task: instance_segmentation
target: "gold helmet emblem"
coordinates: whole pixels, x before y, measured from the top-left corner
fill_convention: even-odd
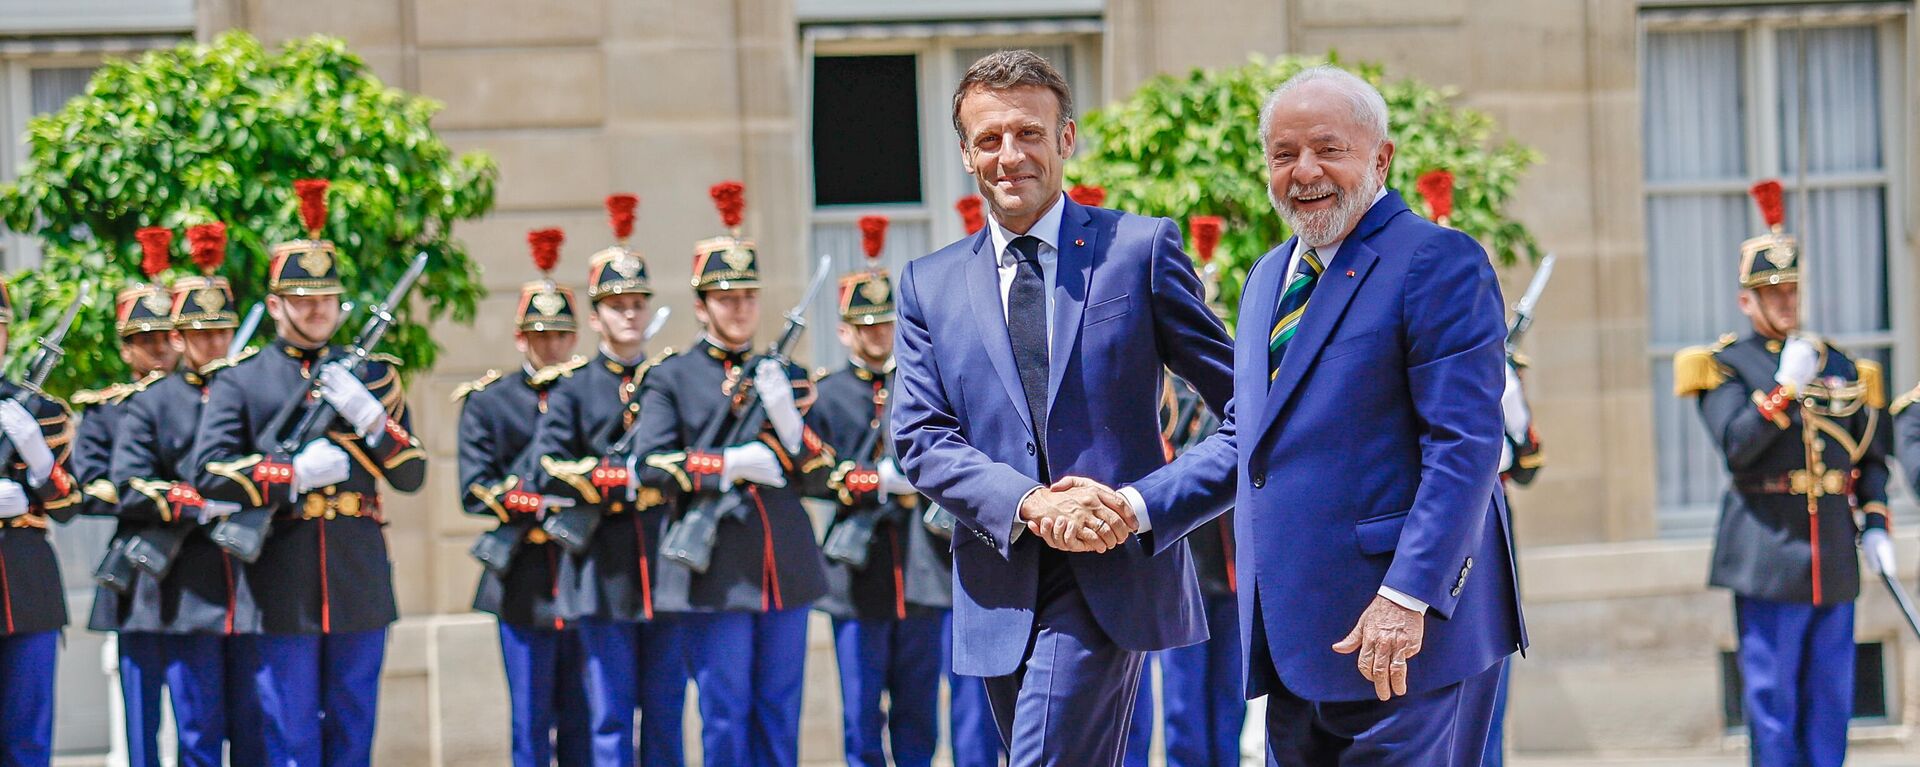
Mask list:
[[[566,301],[564,297],[555,291],[548,290],[537,293],[531,298],[531,304],[538,313],[543,316],[554,316],[566,307]]]
[[[323,250],[314,247],[302,253],[298,258],[298,264],[308,274],[317,277],[327,272],[332,265],[332,257]]]
[[[724,253],[723,260],[733,271],[744,271],[753,265],[753,253],[740,245],[736,243]]]
[[[205,312],[219,312],[226,306],[226,300],[224,292],[215,287],[209,286],[200,289],[194,292],[194,300]]]

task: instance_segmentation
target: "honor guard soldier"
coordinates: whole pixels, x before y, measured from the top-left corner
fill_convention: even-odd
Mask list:
[[[271,512],[271,524],[257,560],[245,569],[263,632],[237,642],[242,665],[263,708],[267,756],[275,765],[363,765],[370,764],[386,629],[397,617],[383,523],[381,483],[410,494],[424,483],[426,456],[411,433],[396,359],[375,354],[356,375],[345,363],[328,361],[346,356],[328,342],[341,321],[339,253],[321,234],[327,222],[324,180],[303,180],[295,183],[308,236],[271,247],[266,304],[278,336],[269,346],[215,377],[206,397],[191,465],[200,468],[195,486],[205,497]],[[322,435],[290,450],[280,449],[286,430],[322,403],[336,413]]]
[[[231,638],[259,623],[242,563],[213,543],[206,526],[240,505],[203,499],[195,487],[189,460],[197,435],[198,418],[212,378],[226,366],[239,320],[230,284],[213,273],[225,258],[225,225],[214,223],[192,227],[187,233],[193,259],[203,274],[179,278],[171,284],[168,315],[172,347],[185,361],[181,369],[146,386],[125,400],[116,434],[110,475],[119,499],[117,512],[131,566],[132,580],[123,591],[109,582],[99,590],[89,628],[119,630],[123,653],[130,637],[155,642],[164,667],[145,672],[168,686],[178,733],[179,765],[219,767],[230,737],[234,764],[261,763],[259,722],[252,700],[244,697],[244,671],[238,667]]]
[[[1229,767],[1240,763],[1239,742],[1246,711],[1240,678],[1243,659],[1238,630],[1237,578],[1231,509],[1186,536],[1204,600],[1203,606],[1211,638],[1199,644],[1151,653],[1150,657],[1160,668],[1164,757],[1168,767]],[[1165,379],[1161,410],[1162,442],[1168,461],[1214,434],[1220,422],[1189,383],[1168,373]],[[1223,232],[1223,220],[1214,216],[1192,216],[1188,221],[1207,301],[1217,314],[1225,314],[1219,298],[1219,265],[1212,261]],[[1147,765],[1152,732],[1154,699],[1148,673],[1143,673],[1128,741],[1126,763],[1130,767]]]
[[[179,356],[171,344],[168,291],[153,282],[169,265],[172,231],[161,227],[144,227],[134,233],[142,251],[142,270],[148,281],[128,284],[115,299],[115,328],[120,341],[119,355],[130,371],[133,380],[96,390],[76,392],[71,401],[85,410],[76,431],[72,464],[83,491],[81,515],[115,517],[120,499],[109,473],[118,426],[126,410],[126,399],[172,372]],[[124,607],[116,589],[129,587],[129,582],[111,583],[104,565],[118,565],[117,571],[126,575],[130,566],[124,555],[126,543],[144,523],[122,519],[117,523],[102,570],[95,576],[103,585],[97,590],[89,630],[118,633],[114,641],[123,699],[128,763],[136,767],[160,767],[159,739],[165,663],[162,637],[151,630],[124,626]]]
[[[640,418],[640,385],[670,351],[650,358],[646,353],[651,286],[644,256],[628,247],[638,200],[631,194],[615,194],[606,201],[616,243],[591,257],[588,273],[589,323],[602,340],[596,356],[547,367],[533,381],[551,388],[543,418],[528,449],[522,475],[535,478],[534,491],[566,507],[550,513],[542,525],[567,552],[558,562],[557,610],[576,628],[583,651],[594,764],[605,766],[635,762],[633,718],[637,704],[641,718],[639,762],[650,767],[684,764],[683,715],[687,677],[678,622],[660,610],[655,593],[659,566],[657,552],[665,515],[661,492],[638,486],[630,457],[609,452]]]
[[[824,497],[838,506],[822,547],[827,561],[828,594],[815,606],[832,617],[841,689],[845,758],[852,767],[930,766],[937,746],[941,635],[951,602],[950,539],[936,537],[922,520],[929,504],[909,484],[890,454],[892,442],[886,406],[893,369],[894,307],[890,277],[878,265],[888,219],[871,215],[858,220],[869,267],[840,278],[838,338],[850,355],[847,367],[818,379],[816,400],[806,421],[841,460],[829,479]]]
[[[6,438],[0,456],[0,570],[7,576],[0,580],[0,711],[0,764],[47,765],[51,761],[54,714],[54,697],[60,630],[68,621],[59,568],[46,532],[49,521],[68,522],[79,510],[82,496],[79,483],[68,467],[74,428],[65,404],[40,392],[31,378],[24,382],[0,379],[0,431]],[[7,343],[14,306],[5,285],[0,283],[0,349]]]
[[[544,229],[528,233],[533,259],[543,278],[522,285],[515,320],[515,344],[525,359],[520,370],[506,374],[496,370],[455,390],[453,400],[462,404],[458,430],[460,480],[465,513],[499,520],[499,528],[482,536],[473,551],[483,566],[473,608],[497,616],[501,650],[510,694],[513,764],[517,767],[548,767],[557,753],[562,767],[591,765],[591,732],[577,632],[555,607],[561,551],[536,524],[543,507],[541,496],[516,473],[548,408],[553,376],[535,378],[541,368],[568,360],[578,339],[572,291],[550,279],[564,234],[559,229]]]
[[[809,606],[826,592],[824,567],[810,518],[801,503],[804,483],[824,482],[833,465],[832,454],[804,424],[802,413],[812,397],[812,386],[801,369],[769,358],[751,365],[753,336],[760,319],[759,271],[753,244],[739,237],[743,205],[741,185],[725,181],[710,190],[730,234],[697,243],[692,270],[696,314],[706,331],[689,351],[659,363],[642,384],[637,454],[645,457],[644,483],[679,499],[665,543],[674,544],[676,524],[694,530],[713,520],[708,511],[728,509],[711,527],[712,543],[698,572],[685,560],[662,564],[655,586],[655,610],[683,612],[687,653],[698,690],[705,760],[712,764],[788,767],[796,764]],[[760,404],[747,408],[742,423],[732,404],[750,391]],[[736,442],[704,442],[723,428],[749,435]]]
[[[1770,231],[1743,242],[1739,274],[1741,311],[1751,320],[1753,332],[1737,338],[1729,333],[1716,346],[1685,349],[1675,357],[1675,387],[1680,396],[1695,396],[1709,435],[1722,451],[1732,477],[1718,522],[1710,583],[1733,591],[1745,705],[1754,764],[1837,767],[1844,759],[1854,682],[1853,601],[1860,593],[1860,576],[1853,546],[1859,538],[1872,559],[1887,535],[1888,434],[1882,423],[1881,371],[1877,363],[1855,359],[1804,332],[1798,321],[1801,256],[1794,238],[1784,233],[1780,183],[1767,180],[1753,190]],[[1864,531],[1855,525],[1854,510],[1864,511]]]

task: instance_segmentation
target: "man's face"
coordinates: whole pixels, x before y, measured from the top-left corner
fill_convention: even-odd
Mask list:
[[[290,296],[268,295],[267,300],[268,311],[275,321],[279,336],[299,346],[315,347],[326,343],[338,326],[341,314],[339,297],[335,295],[311,296]]]
[[[1036,221],[1062,193],[1065,160],[1074,152],[1075,126],[1071,121],[1061,126],[1059,102],[1051,90],[1040,86],[1024,86],[1001,90],[974,88],[963,97],[959,113],[964,136],[961,143],[964,165],[1002,225],[1022,229]]]
[[[212,329],[210,330],[182,330],[174,334],[175,343],[173,347],[183,353],[189,369],[200,370],[213,361],[225,356],[234,336],[234,329]]]
[[[1741,311],[1748,316],[1757,332],[1764,336],[1772,338],[1781,338],[1799,331],[1798,284],[1789,282],[1775,285],[1764,285],[1742,292],[1739,297]]]
[[[143,377],[154,371],[172,371],[180,356],[171,343],[171,331],[149,331],[123,338],[120,349],[120,355],[136,377]]]
[[[848,323],[842,323],[839,328],[839,339],[853,356],[869,366],[883,366],[893,353],[895,325],[892,321],[870,325],[856,325]]]
[[[521,331],[516,333],[516,345],[534,367],[539,368],[562,362],[571,356],[577,344],[577,333],[570,331]]]
[[[610,295],[596,303],[590,317],[591,324],[610,346],[631,346],[643,343],[649,301],[647,295],[634,293]]]
[[[1271,203],[1296,235],[1310,246],[1323,246],[1344,239],[1369,209],[1391,163],[1394,148],[1353,116],[1352,100],[1331,84],[1315,82],[1291,90],[1276,103],[1271,115],[1265,149]]]
[[[695,301],[695,312],[698,320],[706,326],[708,335],[727,348],[737,348],[745,345],[751,341],[760,319],[759,291],[756,287],[742,289],[704,291]]]

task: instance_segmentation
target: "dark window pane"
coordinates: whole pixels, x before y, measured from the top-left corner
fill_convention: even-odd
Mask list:
[[[916,59],[913,55],[889,56],[840,56],[815,58],[814,68],[812,140],[815,205],[918,203],[922,198]]]

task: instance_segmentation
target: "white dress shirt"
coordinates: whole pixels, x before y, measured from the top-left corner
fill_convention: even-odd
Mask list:
[[[1024,234],[1038,239],[1037,257],[1042,271],[1044,300],[1048,343],[1050,348],[1054,330],[1055,285],[1059,251],[1059,245],[1066,195],[1062,193],[1048,210]],[[988,219],[989,233],[996,265],[1004,319],[1010,311],[1008,299],[1017,271],[1019,256],[1011,247],[1011,242],[1020,235],[1010,232],[989,212]],[[1014,517],[1014,526],[1008,541],[1017,540],[1026,529],[1025,522],[1019,518],[1018,509],[1032,493],[1044,487],[1037,484],[1020,498]],[[1036,439],[1044,439],[1044,435],[1036,435]]]
[[[1320,246],[1309,246],[1302,240],[1297,240],[1288,261],[1287,277],[1281,281],[1281,290],[1292,280],[1292,275],[1298,272],[1301,259],[1308,250],[1313,250],[1323,266],[1332,264],[1345,238]],[[1137,490],[1128,485],[1118,491],[1129,503],[1139,525],[1139,533],[1151,531],[1151,523],[1144,499]],[[1429,606],[1425,602],[1383,585],[1377,590],[1380,595],[1401,606],[1416,612],[1425,613]],[[1369,209],[1385,197],[1386,191],[1384,187],[1377,191]]]

